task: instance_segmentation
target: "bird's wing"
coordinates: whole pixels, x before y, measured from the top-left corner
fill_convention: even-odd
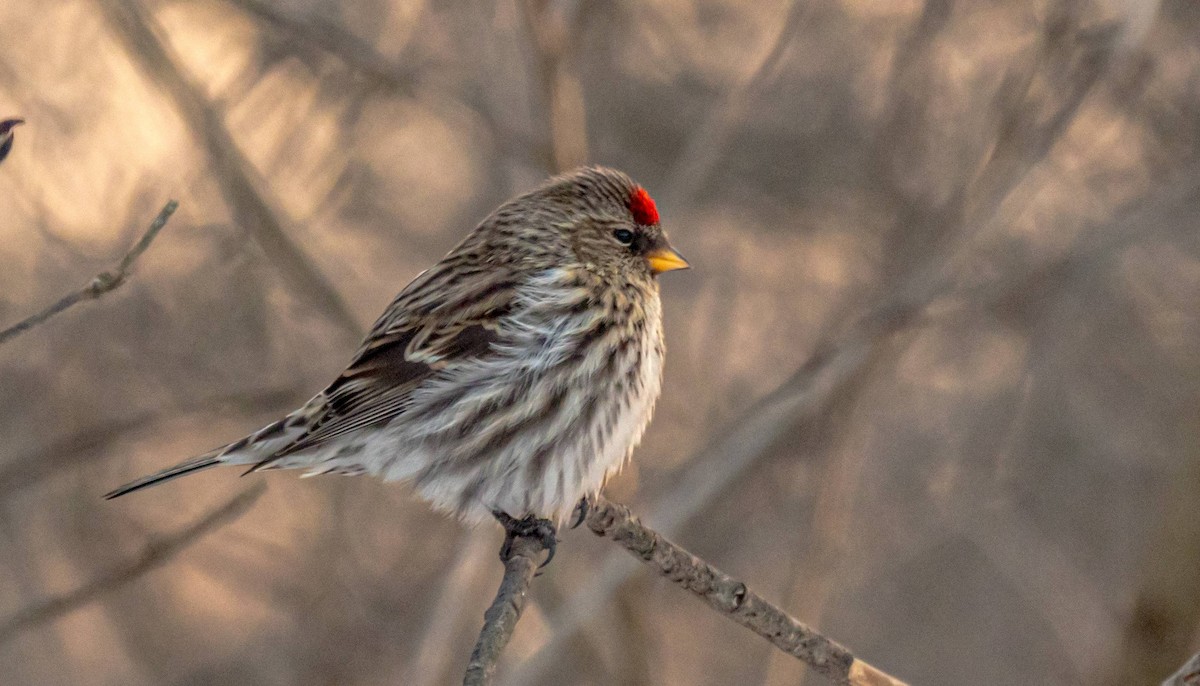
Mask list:
[[[307,431],[254,468],[260,468],[284,456],[315,447],[335,437],[373,425],[386,423],[406,410],[412,391],[440,369],[488,354],[498,337],[498,323],[513,310],[516,283],[509,273],[491,269],[472,270],[443,263],[418,277],[402,292],[375,325],[347,369],[300,412],[307,415]]]

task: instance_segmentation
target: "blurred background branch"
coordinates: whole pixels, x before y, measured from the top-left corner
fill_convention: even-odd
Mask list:
[[[406,669],[402,683],[418,686],[432,686],[452,682],[457,675],[452,676],[449,671],[452,665],[455,671],[459,665],[453,661],[454,655],[444,647],[452,644],[465,618],[474,618],[471,612],[485,601],[479,591],[485,587],[487,571],[491,569],[491,558],[495,553],[493,545],[494,531],[490,528],[478,527],[456,546],[456,557],[444,578],[427,625],[421,633],[421,641],[414,653],[415,659]]]
[[[683,206],[691,199],[726,155],[727,148],[739,125],[743,125],[750,111],[759,104],[771,78],[778,76],[777,70],[791,42],[795,40],[807,15],[811,10],[811,4],[799,0],[789,0],[775,36],[750,74],[729,88],[718,101],[711,106],[703,121],[690,132],[664,184],[663,202],[668,205]]]
[[[208,534],[237,519],[250,509],[265,490],[265,484],[259,483],[202,516],[189,525],[171,534],[151,537],[138,555],[94,578],[71,592],[43,600],[22,610],[0,622],[0,644],[7,642],[23,631],[53,621],[137,580],[147,573],[164,565]]]
[[[286,223],[276,201],[271,198],[268,186],[241,152],[226,128],[221,115],[179,65],[170,48],[161,37],[163,31],[138,0],[97,0],[117,36],[122,40],[130,55],[173,99],[176,110],[205,151],[217,182],[237,224],[251,235],[299,298],[322,312],[343,330],[348,339],[356,343],[365,332],[335,288],[295,241],[296,230]]]
[[[394,63],[379,53],[371,43],[360,38],[337,24],[318,17],[302,17],[288,11],[276,4],[259,0],[226,0],[230,5],[244,11],[283,32],[292,40],[328,52],[371,79],[405,95],[412,95],[420,78],[420,71],[398,62]]]

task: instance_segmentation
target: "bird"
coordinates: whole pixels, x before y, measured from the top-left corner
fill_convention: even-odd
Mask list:
[[[20,118],[10,118],[0,121],[0,161],[4,160],[12,149],[14,137],[13,128],[26,122]]]
[[[627,462],[649,423],[661,388],[665,347],[658,275],[691,266],[666,238],[656,204],[646,189],[621,171],[592,165],[560,175],[498,207],[437,263],[405,286],[372,327],[343,373],[299,409],[241,439],[110,491],[109,499],[219,465],[247,465],[246,474],[269,469],[304,468],[307,476],[323,474],[368,475],[409,483],[432,506],[474,524],[494,517],[507,532],[500,558],[507,559],[516,536],[539,537],[552,559],[558,525],[573,513],[576,527],[586,514],[588,500]]]

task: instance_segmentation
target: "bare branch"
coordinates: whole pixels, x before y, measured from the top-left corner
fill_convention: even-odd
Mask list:
[[[102,272],[95,277],[84,287],[65,296],[46,309],[0,332],[0,344],[46,321],[80,302],[98,299],[105,294],[114,290],[124,284],[135,262],[144,253],[178,207],[178,203],[171,199],[163,207],[144,234],[125,255],[114,270]]]
[[[1200,686],[1200,653],[1198,653],[1185,664],[1174,674],[1163,682],[1161,686]]]
[[[610,538],[674,583],[698,596],[719,612],[764,638],[786,653],[803,661],[813,669],[836,683],[857,686],[903,686],[903,682],[854,657],[849,650],[798,621],[747,588],[745,584],[719,570],[645,526],[632,514],[628,507],[598,497],[593,500],[585,523],[598,536]]]
[[[464,679],[464,686],[485,686],[492,682],[499,657],[511,638],[526,604],[530,585],[539,564],[539,560],[546,547],[538,537],[516,537],[511,546],[511,554],[505,564],[505,573],[494,601],[485,613],[485,622],[471,656]]]
[[[201,88],[186,74],[178,59],[162,37],[162,31],[152,15],[136,0],[100,0],[99,4],[117,37],[123,41],[131,57],[143,71],[170,95],[181,118],[208,155],[214,178],[237,224],[246,230],[278,269],[285,282],[298,298],[313,305],[356,341],[364,333],[345,301],[303,250],[291,237],[294,232],[271,196],[267,185],[241,151],[225,126],[222,116],[211,104]]]
[[[411,95],[418,80],[419,70],[393,62],[378,52],[373,45],[337,24],[317,17],[303,17],[285,11],[276,3],[269,3],[262,0],[226,0],[229,4],[263,21],[301,43],[330,54],[342,61],[345,65],[395,91]]]
[[[127,585],[152,570],[165,564],[207,534],[237,519],[247,511],[265,490],[265,485],[260,483],[235,497],[174,534],[151,539],[137,556],[93,579],[73,591],[47,599],[35,605],[22,610],[0,623],[0,644],[7,642],[24,630],[54,621],[84,606],[103,595]]]

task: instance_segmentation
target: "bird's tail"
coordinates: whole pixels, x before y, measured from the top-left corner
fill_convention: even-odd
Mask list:
[[[105,499],[111,499],[182,476],[206,469],[221,464],[258,464],[275,454],[279,449],[295,440],[303,431],[304,414],[294,413],[239,440],[161,471],[154,473],[122,486],[106,494]]]
[[[222,463],[221,451],[215,451],[188,460],[174,466],[146,476],[124,485],[106,494],[104,499],[111,499],[188,474],[215,466]]]

